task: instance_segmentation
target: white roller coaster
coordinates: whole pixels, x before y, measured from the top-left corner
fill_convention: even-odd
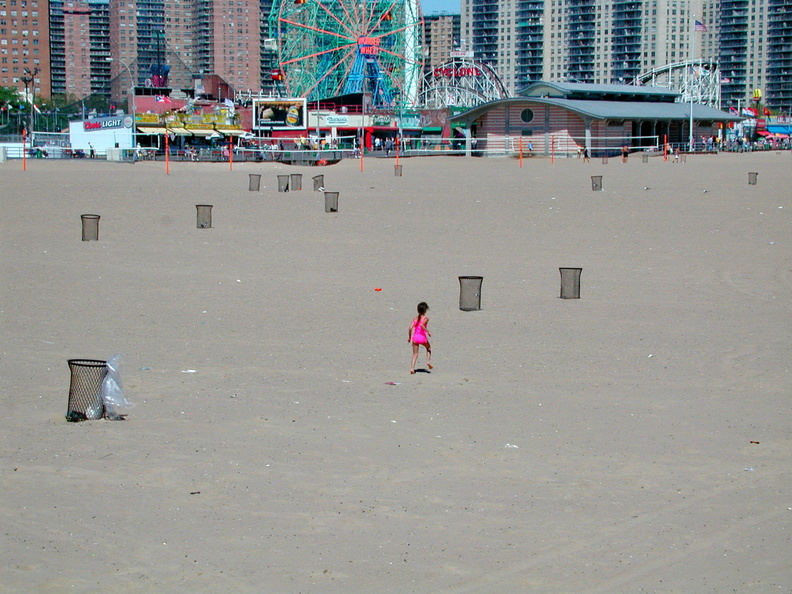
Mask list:
[[[690,60],[666,65],[642,74],[634,79],[633,84],[668,88],[681,94],[679,101],[686,103],[692,102],[720,109],[721,105],[720,80],[721,80],[720,72],[717,62],[698,59],[700,60]]]
[[[492,68],[480,62],[463,58],[456,58],[439,66],[425,75],[418,101],[419,106],[430,109],[438,109],[451,106],[472,108],[487,102],[508,97],[504,87],[498,76]]]

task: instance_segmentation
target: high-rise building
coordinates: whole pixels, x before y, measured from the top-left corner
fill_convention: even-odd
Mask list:
[[[28,100],[39,96],[50,97],[50,61],[49,38],[50,34],[48,16],[49,5],[47,0],[0,0],[0,86],[13,87],[28,93]]]
[[[755,96],[768,106],[789,110],[792,106],[792,63],[790,59],[792,55],[792,2],[781,0],[719,0],[713,10],[719,41],[718,59],[722,76],[722,98],[725,104],[733,105],[750,103]]]
[[[267,15],[262,15],[262,6],[260,0],[196,0],[194,12],[194,40],[196,56],[195,66],[198,71],[217,74],[236,90],[249,90],[258,91],[261,87],[261,50],[262,40],[261,22]]]
[[[81,99],[94,94],[110,99],[110,65],[106,58],[110,55],[109,20],[109,0],[51,0],[49,9],[52,95],[61,95],[74,100]]]
[[[462,0],[462,39],[473,50],[475,58],[491,65],[499,74],[509,93],[513,93],[533,81],[540,80],[604,83],[630,83],[643,73],[693,59],[719,63],[722,80],[722,97],[725,104],[748,101],[754,96],[754,89],[766,89],[764,100],[769,107],[789,109],[792,90],[792,0]]]
[[[687,59],[691,48],[689,31],[693,25],[692,15],[697,11],[700,16],[702,0],[557,0],[553,2],[538,0],[462,0],[462,22],[463,36],[473,48],[475,57],[494,66],[511,94],[531,82],[541,79],[596,83],[630,83],[636,76],[654,67]]]
[[[449,61],[455,56],[451,53],[459,50],[460,40],[460,14],[434,14],[424,17],[424,74],[431,72],[436,68]]]
[[[767,15],[767,24],[768,28],[766,70],[765,99],[768,104],[783,110],[787,113],[792,113],[792,0],[768,0]]]

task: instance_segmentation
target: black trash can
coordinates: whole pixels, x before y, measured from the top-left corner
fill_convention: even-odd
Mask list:
[[[290,190],[294,191],[302,189],[302,174],[290,174]]]
[[[70,383],[66,419],[73,422],[87,420],[101,419],[104,415],[105,411],[101,396],[101,388],[107,372],[107,362],[102,360],[80,359],[67,360],[70,371]]]
[[[593,191],[602,191],[603,188],[602,183],[602,176],[591,176],[591,180],[592,188]]]
[[[394,175],[398,177],[401,177],[402,175],[402,165],[394,165]]]
[[[481,309],[481,288],[484,277],[478,276],[459,276],[460,287],[459,308],[463,311],[476,311]]]
[[[197,228],[203,229],[206,228],[211,228],[212,224],[212,205],[196,205],[197,213]]]
[[[559,268],[561,276],[561,285],[560,298],[565,299],[580,299],[580,276],[583,268],[576,268],[562,267]]]
[[[324,187],[324,175],[317,175],[312,177],[313,183],[313,191],[321,191]]]
[[[289,183],[290,175],[277,175],[278,183],[278,192],[289,192]]]
[[[757,185],[758,172],[749,172],[748,174],[749,178],[749,182],[748,180],[749,185]]]
[[[339,192],[332,192],[324,191],[325,205],[325,212],[338,212],[338,202]]]
[[[92,214],[81,214],[82,228],[82,241],[98,241],[100,215]]]
[[[260,190],[260,186],[261,174],[249,174],[249,191],[253,191],[257,192]]]

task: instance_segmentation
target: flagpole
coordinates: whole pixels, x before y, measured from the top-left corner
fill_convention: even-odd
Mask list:
[[[691,35],[691,42],[690,73],[690,77],[688,86],[688,90],[690,94],[690,110],[689,133],[689,150],[692,154],[695,148],[694,141],[694,136],[693,101],[693,62],[695,58],[695,16],[692,13],[689,26]]]

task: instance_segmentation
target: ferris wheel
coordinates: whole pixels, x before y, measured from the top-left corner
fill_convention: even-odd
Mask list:
[[[270,27],[275,37],[278,65],[286,91],[291,96],[317,100],[352,93],[370,93],[374,107],[389,107],[415,104],[423,66],[421,44],[423,33],[423,21],[418,0],[280,0],[280,5],[274,5],[270,18]]]

